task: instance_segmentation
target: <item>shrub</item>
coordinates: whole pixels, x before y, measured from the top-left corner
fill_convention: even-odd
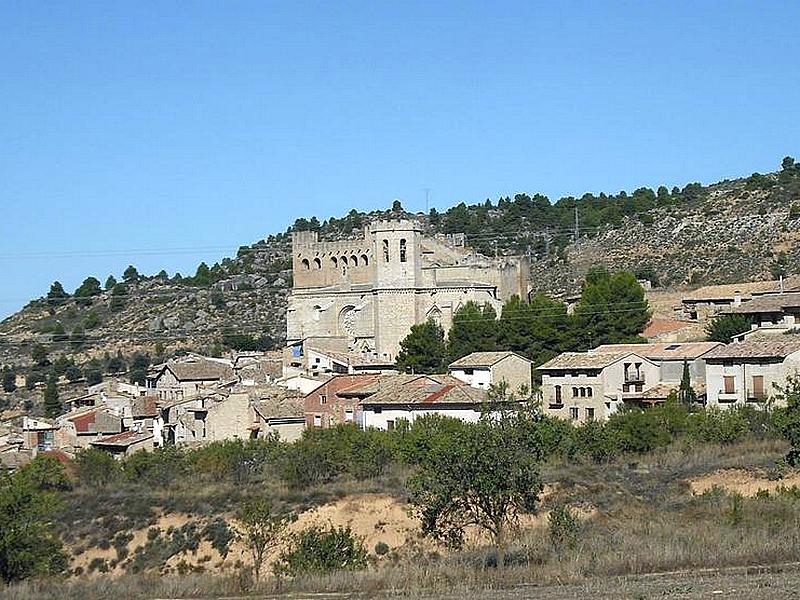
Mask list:
[[[211,542],[212,547],[219,552],[223,559],[227,557],[230,545],[235,536],[228,524],[224,519],[218,517],[214,520],[208,523],[204,528],[202,532],[203,538]]]
[[[79,478],[81,483],[94,487],[99,487],[107,485],[117,480],[121,474],[120,464],[109,454],[103,451],[94,449],[86,449],[79,452],[76,457],[75,461]]]
[[[390,547],[384,542],[381,541],[375,544],[374,550],[375,554],[379,556],[384,556],[390,551]]]
[[[568,505],[562,504],[553,509],[550,513],[548,519],[548,532],[551,543],[554,549],[559,552],[565,549],[573,547],[577,541],[581,528],[581,524],[578,516]]]
[[[322,574],[340,570],[359,570],[367,567],[367,553],[360,538],[356,537],[349,527],[328,528],[310,527],[293,536],[293,544],[291,548],[282,552],[275,567],[276,574],[293,577],[307,573]]]

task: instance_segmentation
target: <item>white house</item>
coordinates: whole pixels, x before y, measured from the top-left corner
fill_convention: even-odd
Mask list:
[[[652,400],[650,392],[661,395],[659,366],[645,356],[628,351],[618,352],[600,352],[594,350],[586,352],[571,352],[563,353],[537,368],[542,374],[542,406],[546,414],[581,422],[597,419],[605,420],[624,402],[648,403]]]
[[[532,386],[532,361],[514,352],[508,351],[498,352],[474,352],[455,361],[449,365],[448,370],[449,374],[473,387],[487,389],[491,385],[505,382],[508,386],[508,393],[517,393],[522,389],[530,391]]]
[[[365,384],[364,389],[369,395],[361,401],[363,426],[384,430],[393,430],[401,420],[411,424],[419,417],[430,414],[437,414],[456,418],[470,422],[477,422],[487,404],[487,390],[472,387],[449,375],[405,375],[381,376],[375,381]]]
[[[751,403],[757,406],[776,393],[778,388],[785,385],[788,377],[797,374],[800,369],[800,335],[781,335],[754,339],[719,347],[706,355],[707,401],[708,406],[726,407],[739,406]]]

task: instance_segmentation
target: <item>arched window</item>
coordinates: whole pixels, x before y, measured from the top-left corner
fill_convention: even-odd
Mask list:
[[[400,252],[399,256],[400,258],[400,262],[405,262],[407,261],[406,250],[406,240],[401,238],[400,243]]]
[[[579,394],[578,389],[577,387],[573,387],[572,390],[572,395],[574,398],[578,397]]]
[[[368,266],[369,262],[368,258],[366,254],[362,254],[361,257],[361,262],[362,266]]]
[[[334,256],[332,256],[330,260],[333,268],[338,268],[338,259]]]
[[[321,269],[321,262],[319,258],[314,258],[313,261],[315,269]]]
[[[586,390],[584,390],[586,389],[582,387],[580,388],[579,389],[579,393],[580,397],[585,397]]]
[[[340,263],[343,267],[347,267],[348,265],[348,260],[346,256],[342,256],[340,260]]]
[[[303,270],[309,270],[310,268],[310,264],[308,260],[303,258],[301,262]]]
[[[590,387],[588,388],[587,389],[587,397],[592,397],[593,395],[593,391],[591,387]]]
[[[382,242],[383,252],[384,262],[389,262],[390,258],[389,247],[389,240],[385,238]]]
[[[352,267],[357,267],[358,265],[358,259],[356,255],[352,255],[350,258],[350,262]]]

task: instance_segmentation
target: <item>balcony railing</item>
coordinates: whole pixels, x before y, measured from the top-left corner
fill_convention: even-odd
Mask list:
[[[644,373],[638,372],[629,373],[625,372],[624,379],[625,383],[644,383]]]
[[[736,391],[731,391],[727,392],[723,390],[721,390],[718,395],[718,403],[735,403],[738,399],[738,395]]]
[[[764,403],[767,399],[767,394],[763,391],[753,391],[751,390],[747,392],[747,402],[758,403]]]

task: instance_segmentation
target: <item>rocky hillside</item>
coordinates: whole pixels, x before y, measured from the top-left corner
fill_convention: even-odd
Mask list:
[[[430,233],[465,232],[468,244],[483,252],[527,253],[533,261],[531,287],[553,293],[576,291],[588,267],[599,265],[630,270],[661,285],[720,283],[748,279],[757,279],[795,269],[800,252],[800,168],[787,158],[779,172],[705,186],[690,184],[683,189],[641,188],[631,193],[563,198],[552,204],[542,196],[519,195],[469,206],[461,204],[443,213],[419,215]],[[170,277],[164,272],[151,277],[128,271],[122,282],[107,282],[105,291],[87,284],[83,297],[54,293],[29,303],[24,309],[0,323],[0,364],[28,364],[32,344],[39,341],[55,352],[73,354],[78,362],[101,355],[139,351],[159,355],[183,348],[217,352],[229,346],[241,348],[279,346],[284,337],[286,297],[291,286],[291,237],[287,231],[241,249],[237,255],[209,268],[202,263],[194,277]],[[352,211],[343,218],[320,223],[314,218],[297,220],[295,229],[317,229],[325,239],[349,235],[374,218],[405,214],[397,202],[392,210],[367,214]],[[579,220],[576,240],[574,222],[576,206]]]

